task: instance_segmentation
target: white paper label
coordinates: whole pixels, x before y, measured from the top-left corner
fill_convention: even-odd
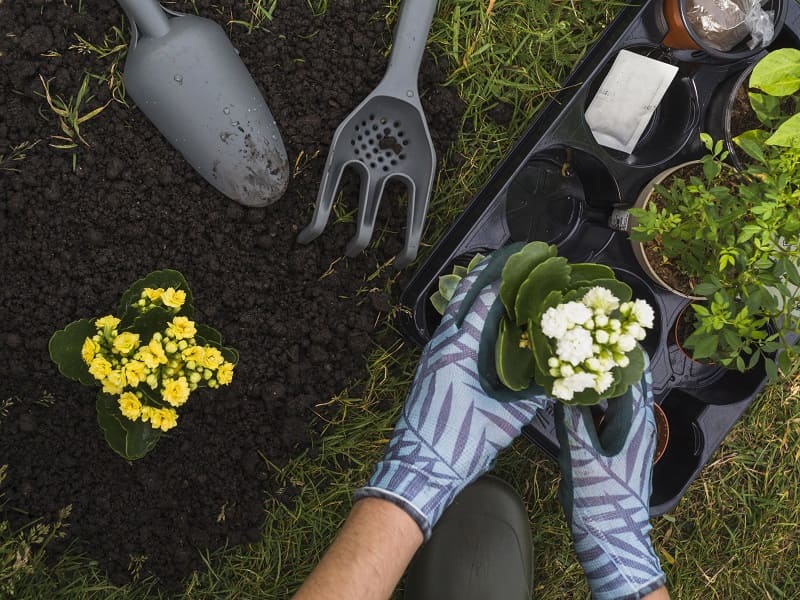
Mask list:
[[[627,50],[621,50],[615,60],[588,107],[585,114],[585,119],[598,143],[603,146],[629,153],[633,151],[652,116],[678,71],[678,67],[643,56]]]

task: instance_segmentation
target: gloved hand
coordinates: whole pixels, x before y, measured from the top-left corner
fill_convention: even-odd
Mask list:
[[[356,492],[356,499],[367,496],[380,497],[393,502],[402,508],[418,523],[426,539],[444,510],[463,487],[490,469],[496,454],[511,443],[521,430],[549,400],[541,389],[526,399],[502,403],[489,397],[481,387],[477,370],[479,340],[490,308],[498,300],[499,278],[484,288],[469,309],[458,314],[468,290],[487,265],[488,258],[472,271],[460,284],[432,338],[423,351],[414,380],[384,457],[378,464],[367,485]]]
[[[631,387],[623,397],[610,400],[602,433],[598,436],[589,408],[565,406],[559,403],[556,407],[556,427],[559,440],[562,477],[559,495],[571,528],[576,552],[587,577],[594,600],[631,600],[640,599],[664,585],[665,577],[650,539],[649,503],[652,487],[652,469],[655,444],[655,422],[653,408],[652,378],[648,364],[640,383]]]

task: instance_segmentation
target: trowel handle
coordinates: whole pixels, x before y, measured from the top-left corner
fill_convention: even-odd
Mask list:
[[[421,62],[425,49],[430,28],[437,6],[437,0],[402,0],[399,17],[395,28],[393,45],[386,73],[382,84],[390,88],[397,96],[410,99],[415,99],[417,95],[417,80]]]
[[[169,32],[168,15],[157,0],[117,0],[120,5],[139,32],[140,36],[152,38],[161,38]]]

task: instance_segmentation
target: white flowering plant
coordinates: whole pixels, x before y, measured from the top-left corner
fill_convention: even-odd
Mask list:
[[[50,356],[64,376],[88,386],[100,386],[96,401],[98,422],[110,447],[126,460],[136,460],[151,451],[164,433],[177,426],[179,408],[187,402],[191,393],[201,387],[217,388],[231,383],[239,355],[235,349],[223,346],[219,331],[193,321],[194,308],[191,291],[183,275],[174,269],[153,272],[136,282],[122,295],[117,316],[110,314],[99,318],[78,320],[55,332],[49,343]]]
[[[646,356],[639,344],[653,325],[655,315],[651,306],[643,300],[633,300],[630,286],[616,278],[614,271],[608,266],[589,263],[569,263],[566,258],[557,256],[557,247],[543,242],[532,242],[520,248],[516,245],[505,250],[481,274],[485,279],[496,278],[501,265],[499,299],[492,311],[501,311],[496,335],[482,335],[479,361],[484,387],[497,388],[494,384],[484,384],[489,364],[487,357],[493,355],[496,377],[500,384],[513,393],[529,390],[536,384],[549,394],[565,404],[592,405],[608,398],[618,397],[641,378],[646,364]],[[485,285],[479,277],[474,289],[479,290]],[[501,400],[516,397],[501,394],[494,396]]]

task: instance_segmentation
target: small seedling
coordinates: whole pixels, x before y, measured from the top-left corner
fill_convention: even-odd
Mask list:
[[[71,96],[67,102],[61,96],[50,94],[49,81],[40,75],[40,79],[44,89],[44,95],[51,110],[58,116],[60,128],[64,135],[52,135],[51,137],[58,142],[49,144],[56,149],[74,150],[72,159],[73,171],[76,169],[77,155],[75,151],[80,143],[89,148],[89,144],[83,137],[80,130],[82,124],[96,117],[110,104],[111,99],[103,105],[81,115],[84,104],[89,102],[94,98],[89,93],[89,84],[92,77],[89,73],[85,74],[80,87],[76,96]]]
[[[25,141],[11,147],[9,154],[0,154],[0,170],[19,172],[19,170],[11,165],[12,163],[22,161],[27,157],[27,153],[41,141],[39,140],[34,140],[33,142]]]

